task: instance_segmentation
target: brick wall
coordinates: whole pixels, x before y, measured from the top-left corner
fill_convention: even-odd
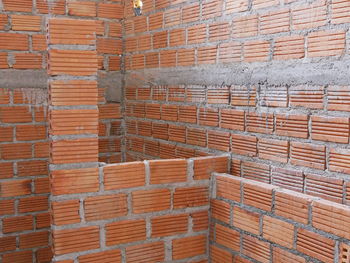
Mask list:
[[[214,175],[216,182],[216,195],[211,202],[211,263],[250,262],[347,262],[349,258],[349,232],[342,227],[347,224],[350,210],[348,206],[337,204],[333,202],[273,186],[268,184],[228,175]]]
[[[228,157],[205,157],[193,159],[158,160],[108,165],[99,168],[91,168],[54,171],[54,176],[51,182],[53,199],[52,203],[53,245],[56,262],[77,262],[81,263],[92,262],[112,262],[191,262],[207,262],[209,217],[209,182],[210,174],[214,171],[223,172],[228,171]]]
[[[0,208],[0,258],[2,263],[23,262],[35,262],[39,263],[50,262],[51,256],[49,233],[50,228],[49,199],[50,189],[49,189],[48,166],[49,148],[47,132],[47,95],[46,90],[38,89],[1,89],[0,94]]]
[[[254,86],[221,86],[180,85],[176,86],[158,86],[134,88],[129,86],[126,91],[126,102],[127,150],[129,159],[189,157],[204,154],[217,154],[229,152],[232,160],[231,174],[276,185],[289,189],[321,197],[335,202],[347,204],[349,200],[349,168],[348,161],[349,130],[348,103],[341,95],[350,91],[347,87],[332,86],[322,87],[290,86],[272,87],[264,85]]]

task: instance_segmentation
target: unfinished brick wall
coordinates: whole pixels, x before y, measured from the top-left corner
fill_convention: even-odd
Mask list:
[[[348,262],[350,255],[349,245],[350,237],[349,232],[346,226],[349,220],[350,210],[348,206],[337,204],[333,202],[277,187],[243,178],[239,178],[231,175],[223,175],[215,174],[216,186],[216,194],[211,203],[211,216],[213,220],[211,224],[211,262],[216,263],[247,262],[315,262]]]
[[[36,89],[1,89],[0,94],[0,209],[0,258],[2,263],[25,262],[35,262],[39,263],[50,262],[51,256],[49,233],[50,228],[49,199],[50,189],[49,189],[48,166],[49,148],[47,130],[47,95],[46,90]]]
[[[214,171],[228,171],[228,157],[205,157],[194,159],[159,160],[108,165],[99,168],[87,168],[83,169],[54,171],[56,175],[51,184],[54,200],[52,204],[53,244],[56,263],[119,262],[146,262],[207,262],[208,257],[209,199],[209,182],[210,174]]]
[[[347,161],[350,155],[348,150],[349,140],[349,119],[348,114],[349,106],[345,96],[350,90],[346,87],[329,86],[325,87],[317,86],[312,87],[300,86],[268,87],[264,85],[256,86],[222,86],[180,85],[176,86],[129,87],[126,91],[126,106],[125,117],[127,129],[127,151],[129,159],[142,159],[188,157],[204,154],[217,154],[230,152],[232,160],[231,171],[234,175],[269,183],[300,192],[322,197],[335,202],[349,204],[349,175],[350,167]]]

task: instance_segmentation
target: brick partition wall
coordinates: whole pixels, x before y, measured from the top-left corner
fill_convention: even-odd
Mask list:
[[[216,263],[249,262],[330,262],[348,262],[350,257],[350,233],[348,228],[350,211],[349,207],[319,198],[274,186],[268,184],[230,175],[214,174],[216,188],[211,203],[211,262]]]
[[[1,263],[26,262],[46,263],[51,261],[51,253],[49,233],[50,228],[49,199],[50,191],[49,187],[48,166],[49,148],[47,132],[47,91],[43,89],[0,89],[0,96],[0,213],[0,259]]]
[[[349,178],[350,166],[348,161],[350,157],[349,147],[349,103],[344,97],[350,91],[348,87],[330,86],[292,86],[270,87],[266,85],[248,86],[227,85],[219,86],[189,85],[173,85],[171,86],[130,87],[126,88],[125,117],[127,132],[127,153],[129,160],[142,159],[190,157],[205,154],[220,154],[230,152],[232,161],[231,174],[280,186],[289,189],[321,197],[335,202],[349,204]]]
[[[206,157],[190,159],[159,160],[108,165],[99,168],[99,177],[96,168],[76,169],[73,174],[66,171],[56,171],[60,175],[52,184],[52,194],[54,198],[52,204],[53,244],[56,263],[121,262],[125,263],[158,262],[191,262],[202,263],[207,262],[208,257],[209,201],[210,195],[209,186],[211,173],[215,171],[222,172],[228,171],[228,157]],[[74,174],[74,178],[69,177]]]

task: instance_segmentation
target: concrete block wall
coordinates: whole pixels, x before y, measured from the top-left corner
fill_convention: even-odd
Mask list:
[[[52,216],[54,262],[60,263],[113,262],[197,262],[208,262],[209,208],[210,193],[209,188],[211,173],[215,171],[222,172],[228,171],[228,159],[226,155],[222,157],[208,157],[189,159],[158,160],[108,165],[97,168],[84,168],[71,171],[63,170],[53,171],[56,175],[51,184],[53,199],[51,212]]]
[[[230,175],[214,174],[215,184],[213,199],[211,203],[211,262],[216,263],[249,262],[335,262],[347,263],[350,258],[350,233],[347,229],[346,225],[349,220],[350,211],[349,207],[319,198],[274,186],[268,184]]]
[[[192,85],[136,87],[127,87],[126,94],[125,110],[127,154],[129,160],[184,157],[230,153],[231,159],[231,173],[238,176],[280,186],[289,189],[321,197],[338,203],[349,204],[350,193],[349,188],[349,134],[350,129],[348,112],[350,105],[344,96],[350,92],[349,87],[331,86],[313,86],[312,88],[304,86],[274,86],[262,85],[242,86],[232,85],[214,86]]]

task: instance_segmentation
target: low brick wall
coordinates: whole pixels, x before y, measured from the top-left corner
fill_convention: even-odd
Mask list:
[[[349,262],[350,254],[350,233],[348,225],[350,224],[350,207],[340,204],[263,183],[229,175],[215,174],[216,194],[211,202],[211,217],[212,221],[211,240],[211,262],[215,263],[238,262],[274,262],[329,262]]]
[[[102,258],[107,262],[173,262],[207,262],[208,252],[210,181],[210,173],[215,172],[228,172],[228,157],[208,157],[189,159],[158,160],[108,165],[98,168],[86,168],[82,169],[53,171],[51,177],[52,201],[52,231],[55,262],[66,263],[71,262],[88,263],[96,262]]]

